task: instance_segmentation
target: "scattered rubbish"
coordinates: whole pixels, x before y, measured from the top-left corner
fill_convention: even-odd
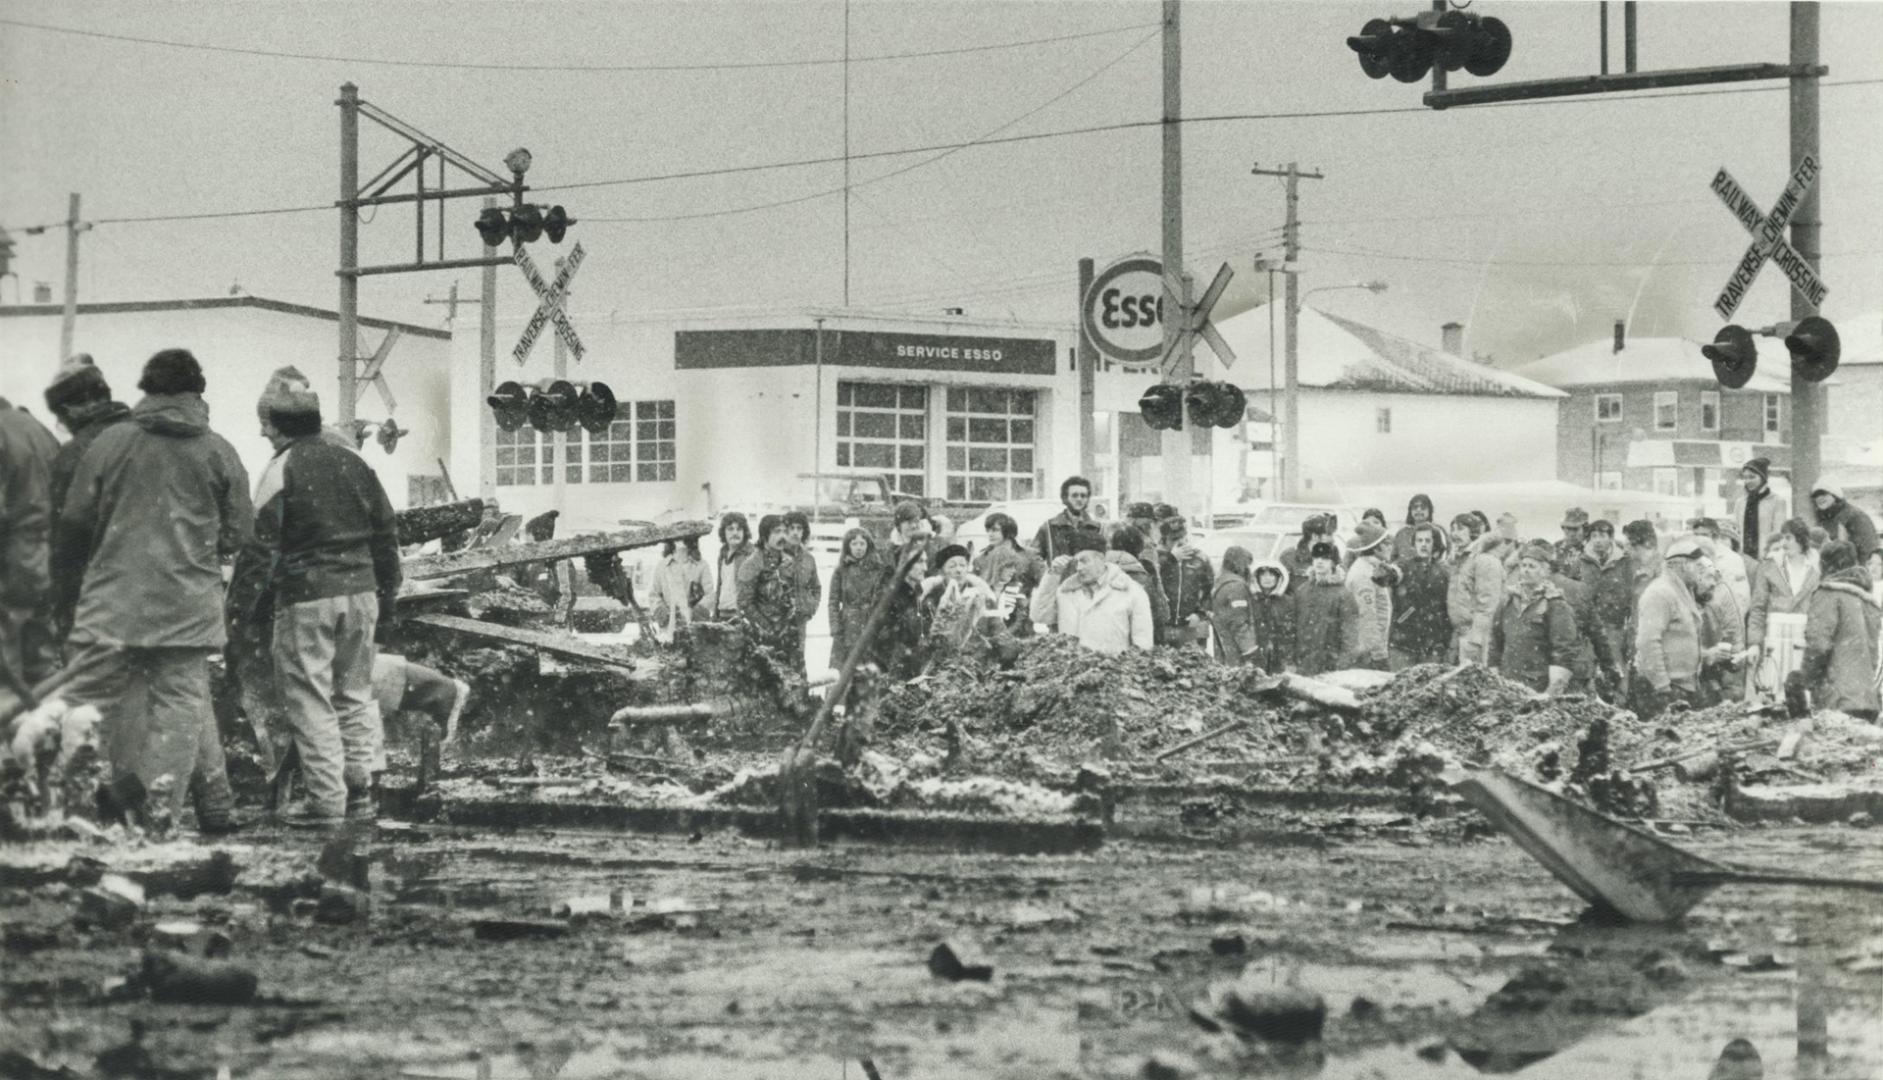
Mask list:
[[[553,917],[565,919],[593,915],[620,915],[628,908],[633,906],[632,896],[622,890],[612,890],[611,892],[579,895],[566,898],[551,905],[550,913]]]
[[[370,916],[371,904],[370,896],[365,890],[330,881],[323,882],[314,913],[314,919],[319,922],[332,925],[346,925],[366,920]]]
[[[960,941],[948,941],[937,945],[930,955],[927,962],[929,972],[936,977],[956,982],[965,980],[988,981],[992,979],[993,967]]]
[[[1224,1031],[1242,1037],[1297,1045],[1321,1039],[1327,1011],[1325,1002],[1318,993],[1295,986],[1277,987],[1271,983],[1272,973],[1252,965],[1235,981],[1212,984],[1207,1001],[1191,1006],[1191,1018],[1207,1030],[1218,1032]]]
[[[253,970],[227,961],[200,959],[176,953],[147,951],[143,955],[143,981],[154,1001],[175,1004],[206,1005],[242,1005],[253,1000],[257,992],[258,976]]]
[[[1197,1061],[1188,1055],[1165,1049],[1154,1051],[1146,1057],[1140,1071],[1143,1080],[1188,1080],[1201,1074]]]
[[[1238,956],[1245,955],[1248,950],[1248,942],[1245,936],[1239,933],[1218,934],[1210,939],[1210,947],[1213,954],[1220,956]]]
[[[525,940],[551,940],[567,936],[571,932],[568,921],[493,917],[471,920],[475,938],[482,941],[503,942]]]

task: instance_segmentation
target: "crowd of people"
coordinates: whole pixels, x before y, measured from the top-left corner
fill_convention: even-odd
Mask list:
[[[395,517],[386,493],[352,437],[324,425],[318,396],[298,369],[275,370],[256,405],[257,422],[275,452],[254,486],[232,445],[210,426],[202,366],[187,350],[166,348],[143,365],[136,406],[122,404],[88,355],[68,359],[44,394],[50,412],[71,437],[62,444],[31,413],[0,400],[0,553],[0,707],[25,703],[50,686],[69,704],[97,707],[112,781],[103,791],[107,815],[174,823],[193,809],[197,830],[214,834],[239,827],[210,690],[212,657],[222,656],[273,773],[273,734],[287,744],[281,765],[297,770],[305,796],[280,814],[288,824],[327,829],[374,813],[373,790],[385,765],[384,711],[417,708],[454,730],[469,691],[462,682],[377,650],[395,616],[402,569]]]
[[[1572,508],[1555,539],[1522,538],[1515,516],[1459,511],[1444,526],[1430,498],[1414,496],[1400,525],[1369,509],[1344,538],[1332,514],[1309,514],[1297,542],[1272,560],[1232,545],[1214,567],[1176,507],[1133,501],[1110,528],[1092,514],[1092,483],[1074,475],[1060,484],[1061,509],[1024,542],[1011,515],[989,513],[983,551],[954,542],[952,525],[910,500],[898,505],[887,537],[856,528],[845,536],[827,588],[808,546],[812,524],[803,513],[720,516],[718,556],[709,564],[694,540],[668,544],[652,582],[656,621],[669,631],[696,618],[737,624],[786,671],[804,672],[807,624],[825,604],[835,665],[868,661],[890,679],[914,679],[955,658],[1010,664],[1022,639],[1044,628],[1104,654],[1163,647],[1209,649],[1218,660],[1279,674],[1461,662],[1487,665],[1543,694],[1594,693],[1649,715],[1759,695],[1877,718],[1883,562],[1873,521],[1833,484],[1818,482],[1798,517],[1771,486],[1767,460],[1752,460],[1726,519],[1694,518],[1673,538],[1643,519],[1616,526]],[[372,788],[385,765],[383,713],[417,707],[453,728],[469,688],[377,649],[395,617],[401,570],[395,515],[378,479],[346,435],[323,425],[319,397],[295,368],[276,370],[257,404],[257,421],[276,452],[253,487],[233,447],[210,427],[202,368],[186,350],[168,349],[146,362],[135,407],[119,402],[89,357],[72,357],[45,392],[48,409],[70,436],[63,444],[25,410],[0,404],[0,702],[61,679],[66,700],[99,708],[112,772],[119,809],[180,817],[188,806],[207,833],[237,827],[210,695],[210,658],[223,655],[249,716],[288,734],[286,757],[298,768],[306,796],[282,816],[317,829],[372,814]]]

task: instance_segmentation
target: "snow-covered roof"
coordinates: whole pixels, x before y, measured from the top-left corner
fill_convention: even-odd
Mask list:
[[[1539,398],[1561,398],[1565,393],[1546,384],[1484,364],[1474,362],[1349,319],[1310,308],[1301,309],[1298,324],[1298,382],[1302,387],[1361,391]],[[1239,360],[1226,374],[1245,389],[1267,389],[1271,365],[1269,311],[1266,304],[1222,321],[1217,328],[1236,352]],[[1279,311],[1276,318],[1274,369],[1279,380],[1283,347]],[[1207,355],[1207,349],[1199,347],[1198,356]]]
[[[1611,339],[1606,338],[1570,348],[1516,369],[1519,374],[1546,384],[1566,389],[1608,385],[1689,381],[1717,384],[1711,364],[1701,355],[1699,343],[1681,338],[1630,338],[1620,352],[1614,351]],[[1745,391],[1789,394],[1789,354],[1778,339],[1754,336],[1760,360],[1757,368]]]

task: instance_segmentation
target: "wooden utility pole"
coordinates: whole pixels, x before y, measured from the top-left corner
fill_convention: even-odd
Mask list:
[[[570,436],[575,432],[555,431],[551,437],[551,452],[553,464],[553,507],[560,513],[566,513],[567,509],[565,503],[568,466],[568,452]],[[568,362],[567,351],[561,334],[552,334],[553,358],[553,378],[559,381],[566,379]],[[565,260],[559,256],[554,262],[560,275]],[[570,294],[565,293],[565,306]]]
[[[344,430],[350,430],[355,411],[358,340],[357,331],[358,277],[352,272],[358,269],[358,209],[354,202],[359,196],[359,99],[356,85],[349,82],[342,85],[338,102],[341,111],[340,196],[340,249],[338,325],[338,402],[332,421]]]
[[[1080,258],[1078,265],[1078,305],[1074,310],[1080,312],[1075,359],[1078,379],[1080,464],[1079,474],[1091,479],[1097,470],[1094,411],[1096,403],[1095,378],[1097,363],[1097,349],[1088,332],[1083,314],[1083,306],[1095,276],[1095,261],[1090,258]],[[1119,495],[1115,479],[1105,494],[1112,497]]]
[[[59,363],[63,364],[73,351],[77,305],[79,253],[79,233],[90,227],[80,221],[81,198],[79,193],[70,193],[69,198],[69,210],[66,222],[67,238],[65,277]]]
[[[1794,1],[1790,6],[1790,60],[1793,72],[1789,91],[1790,167],[1796,171],[1806,157],[1819,157],[1819,79],[1814,72],[1819,62],[1819,3]],[[1791,376],[1791,425],[1792,479],[1794,507],[1810,502],[1810,491],[1821,473],[1821,435],[1825,401],[1823,384],[1805,380],[1794,370]],[[1815,271],[1820,265],[1821,198],[1823,179],[1808,187],[1791,221],[1791,246]],[[1791,317],[1794,321],[1818,314],[1817,308],[1796,288],[1790,290]]]
[[[1182,334],[1183,313],[1191,302],[1190,289],[1183,265],[1180,0],[1164,0],[1163,54],[1162,203],[1162,264],[1165,281],[1177,283],[1182,295],[1166,296],[1166,310],[1161,320],[1167,353],[1177,343],[1176,361],[1165,374],[1165,382],[1187,387],[1193,377],[1194,363],[1188,336]],[[1162,432],[1163,491],[1165,499],[1185,514],[1191,510],[1191,432],[1187,426]]]
[[[496,266],[492,264],[482,267],[480,311],[479,376],[477,401],[479,453],[479,495],[488,502],[496,498],[496,428],[494,414],[487,401],[496,386],[496,317],[497,275]],[[484,249],[485,258],[495,258],[498,248],[487,244]],[[483,200],[483,208],[488,209],[498,206],[497,198],[489,197]]]
[[[1283,169],[1252,168],[1252,174],[1282,177],[1285,183],[1284,271],[1285,279],[1283,397],[1281,423],[1281,500],[1292,501],[1299,499],[1300,465],[1298,363],[1299,275],[1295,265],[1299,252],[1298,182],[1302,179],[1324,179],[1324,173],[1300,171],[1297,163],[1291,162]]]

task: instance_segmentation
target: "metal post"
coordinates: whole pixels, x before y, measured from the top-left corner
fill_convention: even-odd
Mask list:
[[[69,198],[69,210],[66,224],[67,242],[63,311],[61,327],[60,354],[58,359],[61,364],[72,354],[77,306],[80,217],[81,199],[79,193],[70,193]]]
[[[1274,293],[1275,271],[1271,265],[1268,270],[1268,288],[1266,304],[1269,318],[1268,355],[1269,366],[1268,379],[1268,401],[1270,461],[1269,482],[1264,494],[1267,499],[1273,501],[1280,496],[1282,488],[1279,433],[1280,421],[1277,402],[1278,388],[1276,373],[1276,351],[1275,298]]]
[[[1635,0],[1625,0],[1623,7],[1624,39],[1624,54],[1625,72],[1632,73],[1637,71],[1637,34],[1636,29],[1637,5]]]
[[[496,267],[492,265],[482,269],[480,316],[478,413],[479,465],[479,495],[488,502],[496,498],[496,429],[494,415],[486,401],[495,389],[496,355],[495,343],[497,278]],[[495,208],[498,204],[496,197],[488,197],[483,200],[483,208]],[[494,257],[498,249],[494,246],[485,246],[485,257]]]
[[[1608,0],[1602,0],[1599,5],[1600,61],[1600,73],[1604,75],[1609,74],[1609,8]]]
[[[1447,73],[1443,64],[1434,63],[1432,67],[1432,90],[1437,91],[1444,91],[1447,87]],[[1448,10],[1448,0],[1432,0],[1431,6],[1433,11],[1442,15]]]
[[[1083,312],[1087,294],[1095,277],[1095,261],[1090,258],[1080,258],[1078,265],[1078,303],[1076,359],[1078,382],[1080,464],[1078,473],[1091,479],[1097,471],[1097,455],[1095,421],[1095,376],[1097,364],[1096,347],[1086,330]],[[1104,494],[1118,496],[1115,480]]]
[[[1792,481],[1794,505],[1808,503],[1810,491],[1821,473],[1821,437],[1825,400],[1822,384],[1806,381],[1794,373],[1791,378],[1791,402]],[[1789,85],[1790,163],[1794,171],[1806,156],[1819,156],[1819,85],[1814,75],[1794,75]],[[1798,255],[1816,270],[1820,264],[1821,199],[1825,182],[1822,177],[1807,189],[1791,222],[1791,245]],[[1819,63],[1819,3],[1794,1],[1790,6],[1790,60],[1796,70],[1810,70]],[[1791,315],[1794,320],[1817,314],[1817,309],[1794,288],[1791,294]]]
[[[1283,451],[1283,499],[1291,502],[1300,498],[1300,456],[1298,367],[1299,274],[1298,270],[1285,273],[1284,333],[1285,351],[1283,378],[1283,427],[1285,440]],[[1298,258],[1298,171],[1296,163],[1291,162],[1288,167],[1284,240],[1284,261],[1292,264]]]
[[[1181,52],[1179,0],[1164,0],[1163,53],[1162,211],[1162,268],[1167,281],[1183,281]],[[1163,496],[1183,513],[1190,512],[1191,433],[1186,426],[1162,433]],[[1189,296],[1171,297],[1180,310],[1166,311],[1162,321],[1166,350],[1176,343],[1183,324],[1183,306],[1190,302]],[[1165,380],[1179,386],[1189,385],[1194,368],[1188,348],[1181,349]]]
[[[567,479],[569,432],[557,431],[552,433],[552,459],[554,463],[553,506],[559,513],[566,513],[567,508],[565,503]],[[553,377],[558,381],[566,378],[568,362],[567,353],[560,334],[553,334]],[[564,258],[559,257],[554,261],[559,275],[565,262]],[[565,293],[564,305],[566,311],[569,294]]]
[[[356,85],[348,81],[340,89],[341,128],[340,133],[340,263],[338,319],[338,401],[333,421],[344,430],[350,430],[355,414],[355,403],[358,347],[357,326],[358,278],[351,273],[358,265],[358,210],[352,203],[359,195],[358,135],[359,103]]]
[[[814,434],[813,457],[810,470],[812,474],[820,473],[823,461],[822,452],[822,399],[823,337],[824,317],[816,317],[814,340]],[[814,511],[819,505],[817,477],[811,477],[811,501]]]

